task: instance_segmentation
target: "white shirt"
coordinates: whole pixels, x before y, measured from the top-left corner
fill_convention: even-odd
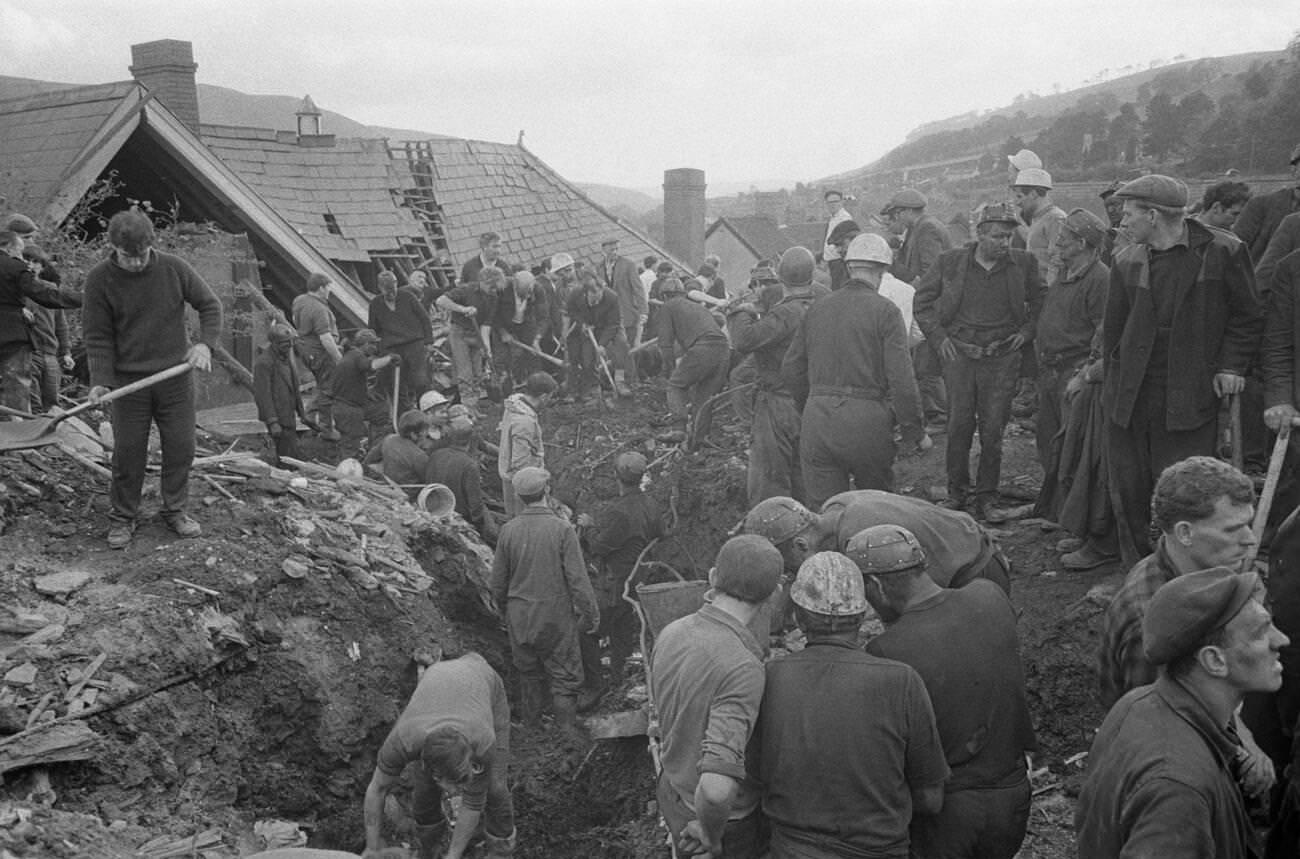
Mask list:
[[[840,258],[838,249],[829,243],[829,239],[836,226],[845,221],[852,220],[852,216],[842,205],[831,217],[828,224],[823,252],[823,259],[827,261]]]
[[[924,338],[914,318],[913,307],[915,287],[885,272],[878,293],[899,308],[902,314],[905,327],[908,332],[909,347],[918,343]]]

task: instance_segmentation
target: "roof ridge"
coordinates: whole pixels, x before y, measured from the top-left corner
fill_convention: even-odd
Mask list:
[[[141,85],[132,79],[108,83],[74,86],[50,91],[0,99],[0,108],[4,113],[11,114],[73,103],[111,100],[122,97],[133,88]]]

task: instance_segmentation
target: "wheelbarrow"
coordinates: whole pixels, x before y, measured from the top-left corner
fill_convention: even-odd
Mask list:
[[[111,391],[100,398],[98,404],[88,401],[78,405],[56,416],[41,417],[0,423],[0,450],[13,450],[40,447],[57,442],[56,430],[61,422],[93,407],[107,403],[183,374],[192,368],[187,361]]]

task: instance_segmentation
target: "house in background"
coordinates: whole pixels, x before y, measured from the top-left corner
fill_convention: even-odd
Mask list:
[[[311,271],[330,273],[339,288],[331,300],[349,328],[363,322],[377,274],[388,268],[403,280],[418,267],[450,278],[478,249],[478,234],[492,229],[502,235],[507,259],[527,266],[562,250],[580,258],[598,258],[601,240],[617,235],[622,253],[636,260],[648,254],[673,259],[664,249],[599,206],[522,146],[435,137],[411,141],[336,138],[321,127],[321,113],[308,98],[299,106],[295,131],[205,125],[200,120],[192,45],[186,41],[162,40],[132,46],[132,81],[71,87],[38,84],[45,91],[0,101],[0,193],[9,209],[23,211],[50,224],[62,224],[91,188],[111,176],[119,185],[118,195],[101,207],[105,215],[126,207],[129,200],[148,200],[164,211],[174,206],[181,220],[207,222],[230,234],[245,234],[260,266],[260,287],[272,303],[286,310]]]
[[[723,216],[716,219],[708,228],[705,235],[705,254],[716,254],[721,260],[721,273],[725,280],[729,292],[734,293],[745,286],[755,264],[764,259],[771,261],[775,266],[784,250],[797,245],[805,246],[815,255],[821,252],[825,229],[825,223],[798,224],[780,227],[772,217],[764,215],[746,216]]]

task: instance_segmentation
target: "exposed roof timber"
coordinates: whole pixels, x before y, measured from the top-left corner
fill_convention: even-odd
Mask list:
[[[61,223],[85,195],[137,127],[144,108],[152,99],[142,87],[136,87],[131,93],[124,97],[95,135],[89,140],[58,182],[56,193],[46,207],[46,217],[54,223]]]
[[[143,106],[146,128],[158,143],[182,162],[196,165],[195,177],[207,190],[240,215],[248,228],[256,232],[270,245],[281,247],[289,258],[301,269],[299,273],[304,278],[310,272],[318,271],[330,274],[338,290],[332,294],[353,323],[363,323],[367,319],[369,299],[344,273],[299,234],[217,157],[182,123],[159,103],[151,102]]]

